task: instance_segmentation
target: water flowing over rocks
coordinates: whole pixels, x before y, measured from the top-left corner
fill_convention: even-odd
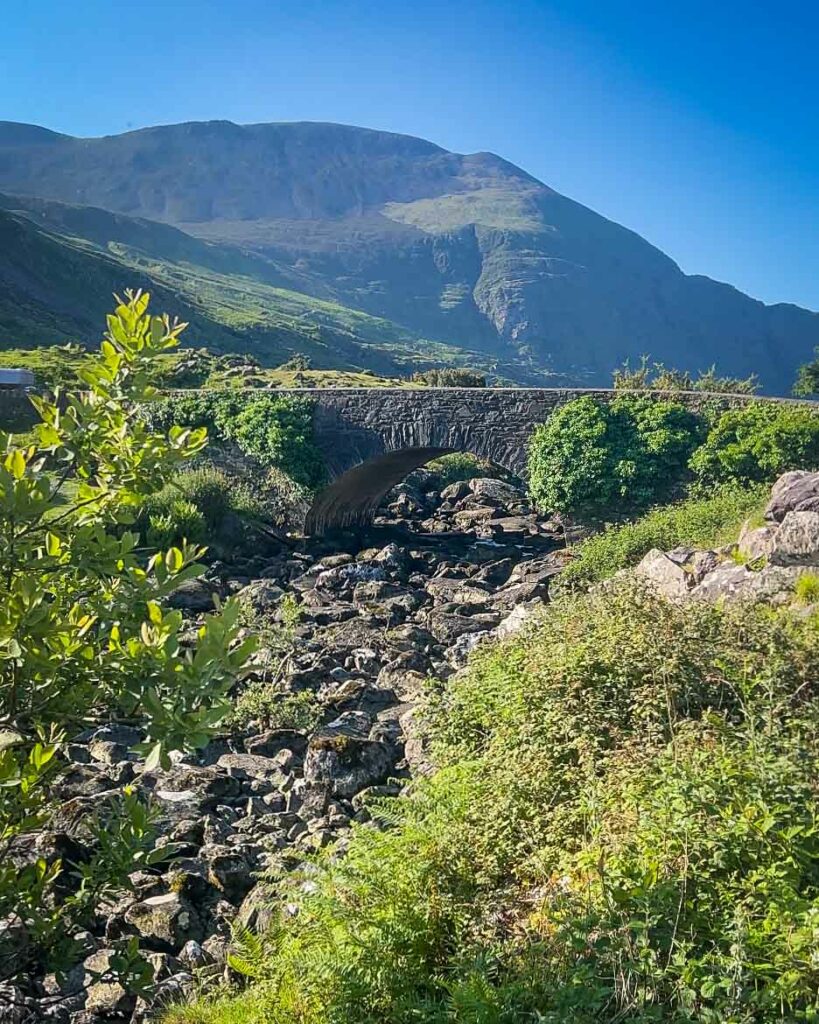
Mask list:
[[[0,1002],[0,1019],[85,1024],[147,1021],[158,1008],[190,991],[196,971],[216,978],[228,971],[225,960],[232,927],[262,925],[276,890],[259,875],[272,866],[295,867],[310,854],[336,842],[342,852],[352,821],[369,822],[372,798],[396,794],[413,773],[431,769],[413,711],[429,677],[444,679],[463,666],[471,650],[490,636],[512,632],[548,599],[549,582],[566,559],[557,529],[532,511],[520,486],[488,477],[452,484],[439,493],[425,489],[423,473],[393,492],[369,529],[295,544],[272,557],[211,564],[204,578],[182,586],[172,599],[194,626],[214,598],[238,594],[250,612],[275,628],[286,594],[299,604],[295,638],[278,679],[282,699],[308,697],[317,714],[314,726],[270,728],[260,719],[233,728],[196,755],[177,757],[169,770],[148,770],[131,749],[144,737],[131,725],[102,726],[83,735],[70,748],[72,763],[59,784],[64,803],[58,832],[43,833],[35,849],[19,851],[21,859],[36,856],[78,864],[91,855],[82,818],[128,783],[149,796],[157,814],[157,845],[173,844],[174,856],[131,877],[132,891],[116,901],[103,903],[85,939],[85,957],[68,976],[34,980],[30,994],[14,990],[13,1001]],[[149,998],[126,992],[109,969],[113,941],[135,935],[155,975]],[[265,630],[255,669],[238,692],[280,665],[281,655],[265,648]],[[75,875],[67,868],[66,886],[75,885]]]

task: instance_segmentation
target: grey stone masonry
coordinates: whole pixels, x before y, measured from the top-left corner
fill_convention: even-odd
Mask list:
[[[391,487],[416,468],[440,454],[457,451],[468,452],[492,462],[521,477],[525,477],[529,439],[536,426],[546,421],[555,409],[584,395],[607,402],[624,392],[603,389],[491,388],[327,388],[319,389],[276,389],[274,396],[290,395],[312,401],[314,436],[327,464],[330,485],[318,495],[305,524],[308,532],[315,533],[365,522]],[[743,395],[653,391],[642,393],[682,402],[695,410],[711,404],[723,408],[759,401],[796,402],[800,400],[759,398]]]
[[[606,402],[621,393],[605,389],[464,388],[353,388],[345,389],[311,389],[288,392],[314,401],[314,437],[324,455],[332,484],[317,498],[306,521],[307,532],[320,533],[327,529],[365,522],[390,488],[414,469],[442,453],[461,451],[489,460],[521,477],[525,476],[529,441],[535,426],[546,421],[555,409],[585,394]],[[672,397],[696,408],[714,401],[724,406],[742,404],[751,399],[746,396],[714,396],[699,392],[651,393],[658,397]]]

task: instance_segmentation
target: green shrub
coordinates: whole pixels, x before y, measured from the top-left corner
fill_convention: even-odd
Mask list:
[[[325,481],[325,469],[323,459],[313,438],[312,401],[300,397],[248,394],[240,392],[211,392],[174,397],[155,404],[145,412],[149,422],[165,427],[172,425],[189,426],[195,423],[205,425],[219,438],[235,442],[245,454],[257,460],[264,468],[278,468],[299,485],[315,489]]]
[[[172,485],[181,496],[196,507],[204,518],[210,531],[218,529],[225,515],[235,507],[235,491],[238,485],[238,481],[220,468],[210,465],[205,465],[180,473]]]
[[[505,477],[507,474],[492,463],[466,452],[454,452],[429,461],[419,472],[426,484],[440,490],[452,483],[468,480],[479,477]]]
[[[793,387],[792,392],[795,396],[802,397],[809,397],[819,394],[819,346],[814,351],[815,358],[808,363],[801,365],[798,369],[796,380]]]
[[[784,471],[819,468],[819,418],[813,410],[803,407],[760,402],[723,412],[713,425],[704,443],[691,457],[691,466],[701,487],[733,481],[745,483],[772,481]]]
[[[576,517],[595,518],[611,512],[640,509],[669,497],[689,476],[688,461],[700,439],[703,428],[701,420],[682,405],[645,396],[625,393],[610,403],[603,403],[588,395],[567,403],[535,430],[529,449],[529,477],[532,496],[537,506],[545,512],[557,512]]]
[[[611,527],[581,543],[572,553],[573,557],[557,579],[558,587],[567,588],[585,587],[610,577],[620,570],[636,564],[652,547],[667,551],[677,546],[716,547],[736,540],[743,522],[763,507],[767,499],[767,488],[757,486],[752,488],[726,487],[705,498],[691,498],[677,504],[654,509],[633,522]]]
[[[216,466],[206,464],[179,474],[158,492],[145,498],[137,514],[136,523],[150,548],[179,542],[184,538],[198,542],[205,542],[218,553],[256,549],[260,539],[254,524],[272,518],[261,488],[254,492],[246,481],[231,475]],[[228,515],[236,518],[228,524]]]
[[[146,532],[146,544],[153,549],[164,549],[184,542],[197,543],[204,541],[207,536],[207,523],[204,515],[193,502],[177,497],[168,503],[164,511],[160,511],[161,506],[148,514],[148,526]]]
[[[290,729],[308,731],[315,729],[321,719],[323,711],[314,694],[309,691],[285,692],[278,683],[267,681],[254,681],[249,684],[236,701],[231,717],[231,723],[241,728],[253,721],[259,722],[266,729]]]
[[[467,368],[445,367],[425,370],[414,373],[411,378],[412,382],[434,387],[477,388],[487,388],[487,382],[485,374],[480,371]]]
[[[662,362],[656,362],[649,366],[647,356],[643,356],[638,367],[632,370],[628,359],[613,372],[613,387],[618,390],[698,391],[716,394],[755,394],[760,388],[756,375],[743,378],[722,375],[718,373],[714,364],[707,371],[701,371],[695,376],[688,371],[667,367]]]
[[[303,523],[312,501],[313,491],[308,486],[298,483],[281,470],[275,467],[268,470],[258,489],[258,498],[248,493],[248,500],[258,500],[262,503],[265,517],[281,529],[292,523]]]
[[[136,411],[148,397],[151,362],[177,345],[184,325],[148,314],[148,295],[130,293],[107,319],[108,329],[98,354],[78,369],[82,392],[33,399],[39,418],[33,446],[22,448],[4,436],[0,458],[0,549],[3,553],[0,609],[0,920],[15,922],[14,950],[0,937],[0,982],[30,974],[33,963],[61,968],[77,963],[84,954],[72,945],[75,933],[93,921],[101,903],[121,897],[133,872],[154,865],[171,851],[153,847],[152,810],[129,789],[100,798],[82,821],[89,857],[69,866],[45,857],[18,864],[17,853],[34,850],[45,835],[64,829],[63,802],[53,784],[67,768],[66,745],[90,726],[128,720],[141,728],[146,741],[138,746],[148,769],[170,765],[169,751],[193,751],[207,743],[229,711],[227,696],[253,647],[253,640],[238,644],[239,606],[229,601],[218,614],[207,616],[194,641],[182,644],[183,616],[163,604],[180,584],[201,574],[200,549],[189,543],[144,557],[138,548],[138,536],[127,528],[139,506],[206,445],[205,430],[172,428],[167,435],[151,431]],[[116,958],[136,983],[144,982],[151,966],[136,958],[132,940],[114,939]]]
[[[815,956],[819,892],[816,763],[819,701],[815,672],[819,635],[815,621],[764,608],[721,608],[695,603],[680,607],[624,588],[556,603],[524,635],[479,651],[468,670],[439,691],[426,715],[437,774],[413,784],[410,796],[373,807],[382,829],[358,825],[343,857],[326,856],[306,874],[276,881],[282,910],[267,935],[241,944],[232,964],[256,979],[250,994],[172,1012],[175,1024],[316,1024],[538,1022],[545,1024],[706,1021],[751,1024],[816,1019],[819,972]]]
[[[797,578],[794,588],[795,597],[798,603],[805,605],[816,604],[819,600],[819,575],[812,573],[806,573]]]

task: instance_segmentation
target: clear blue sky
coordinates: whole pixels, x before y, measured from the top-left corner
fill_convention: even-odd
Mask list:
[[[0,37],[0,118],[36,123],[64,132],[90,136],[175,121],[223,118],[240,122],[306,120],[337,121],[415,134],[460,152],[491,149],[563,192],[642,234],[690,271],[725,280],[768,302],[793,301],[819,310],[819,9],[810,2],[671,2],[556,0],[345,0],[146,0],[127,4],[112,0],[24,0],[5,9]]]

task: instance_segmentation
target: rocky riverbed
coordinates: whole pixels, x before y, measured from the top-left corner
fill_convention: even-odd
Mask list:
[[[273,894],[258,874],[275,865],[294,868],[311,852],[343,840],[353,821],[368,821],[368,800],[374,795],[396,793],[413,772],[425,770],[424,744],[413,728],[413,709],[429,677],[446,678],[464,664],[469,651],[484,638],[514,629],[548,597],[549,581],[563,564],[563,544],[557,528],[534,513],[520,488],[498,479],[479,478],[450,485],[440,493],[408,484],[401,487],[367,531],[329,539],[295,541],[274,555],[210,565],[205,576],[184,586],[173,598],[194,625],[219,596],[237,595],[264,629],[253,670],[237,692],[269,679],[284,699],[303,695],[316,723],[313,728],[268,728],[262,718],[247,721],[194,756],[177,758],[170,770],[149,771],[131,749],[143,736],[128,724],[92,729],[69,747],[71,765],[59,785],[64,804],[57,830],[40,836],[36,855],[80,863],[87,858],[82,820],[127,783],[150,796],[158,812],[158,844],[175,843],[174,858],[132,877],[133,891],[122,900],[101,904],[92,927],[80,937],[85,959],[66,975],[32,979],[27,991],[8,987],[0,1004],[0,1021],[46,1020],[76,1024],[147,1020],[164,1002],[185,996],[197,977],[224,975],[227,948],[233,926],[262,924]],[[144,998],[127,991],[110,976],[113,941],[135,935],[153,970],[154,985]],[[286,652],[263,647],[266,634],[275,637],[285,594],[298,604],[298,614]]]
[[[31,977],[26,986],[0,986],[0,1024],[145,1022],[167,1001],[183,999],[198,986],[231,974],[225,958],[235,926],[262,927],[276,897],[275,886],[261,877],[267,869],[296,869],[312,853],[335,843],[341,852],[353,821],[369,822],[372,797],[396,793],[411,776],[430,767],[414,711],[429,679],[446,679],[464,665],[470,651],[483,640],[515,630],[548,600],[550,582],[566,560],[560,529],[533,512],[520,488],[497,479],[479,478],[430,492],[422,485],[403,484],[367,531],[323,540],[291,541],[276,552],[236,562],[211,564],[205,576],[182,587],[173,598],[194,627],[217,596],[239,595],[263,641],[250,672],[234,696],[246,715],[198,754],[176,758],[170,770],[150,770],[131,750],[143,737],[126,724],[91,729],[68,748],[70,763],[59,784],[63,807],[55,827],[18,852],[20,865],[38,857],[81,865],[89,856],[85,822],[127,783],[150,797],[157,812],[157,845],[175,844],[175,857],[132,876],[133,890],[122,900],[102,902],[89,930],[78,937],[84,957],[68,974]],[[786,473],[775,485],[763,520],[746,524],[736,543],[712,550],[650,551],[630,574],[668,600],[747,600],[796,605],[805,616],[819,608],[819,473]],[[113,972],[116,943],[133,935],[154,974],[143,995],[123,989]],[[276,728],[246,700],[249,691],[269,685],[276,691],[265,707],[309,707],[311,725],[280,720]],[[28,940],[14,920],[0,924],[0,953],[7,959]],[[282,644],[283,610],[288,606],[299,609]],[[68,870],[63,887],[69,893],[76,877]]]

